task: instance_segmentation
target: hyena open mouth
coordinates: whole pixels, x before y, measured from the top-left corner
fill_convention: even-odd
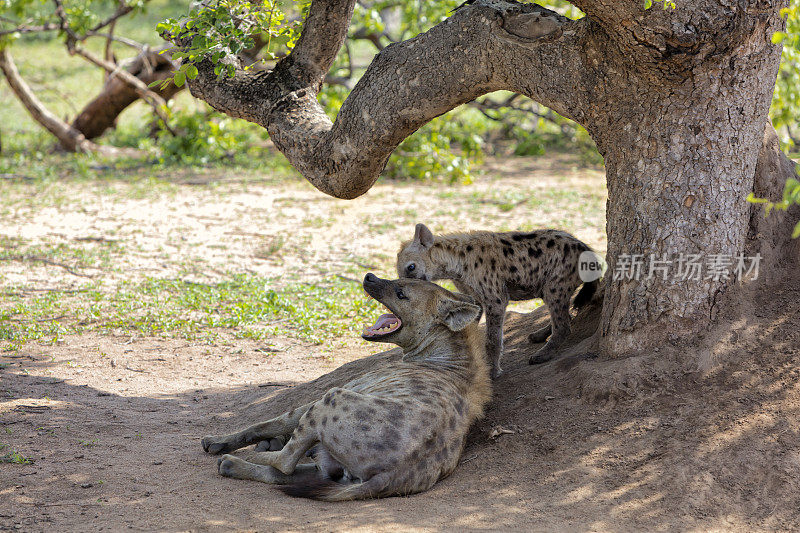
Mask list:
[[[388,313],[380,316],[374,325],[364,328],[362,335],[363,338],[367,339],[381,337],[397,332],[402,327],[402,323],[399,317],[392,313]]]

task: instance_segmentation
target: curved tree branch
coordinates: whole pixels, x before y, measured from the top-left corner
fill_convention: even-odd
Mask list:
[[[156,92],[150,90],[147,84],[127,70],[118,65],[96,56],[73,42],[68,44],[68,49],[71,54],[75,54],[85,59],[95,65],[106,70],[110,78],[118,77],[133,88],[136,94],[152,107],[155,113],[161,120],[167,130],[174,135],[177,134],[169,127],[169,121],[166,111],[166,102],[162,96]]]
[[[405,138],[432,119],[483,94],[505,88],[525,94],[573,119],[586,119],[591,89],[586,89],[585,64],[583,52],[591,36],[583,21],[572,21],[534,4],[522,4],[500,0],[479,0],[456,11],[453,16],[427,32],[405,42],[392,44],[379,53],[346,100],[333,124],[315,97],[323,80],[345,38],[355,0],[314,0],[299,42],[291,54],[277,63],[271,73],[246,71],[236,64],[235,77],[218,79],[209,60],[198,64],[199,76],[188,83],[193,94],[222,112],[265,126],[275,144],[306,179],[323,192],[341,198],[354,198],[366,192],[374,184],[394,148]]]

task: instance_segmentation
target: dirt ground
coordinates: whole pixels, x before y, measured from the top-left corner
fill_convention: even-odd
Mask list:
[[[486,418],[472,429],[458,469],[428,492],[408,497],[336,504],[293,499],[259,483],[222,478],[216,472],[216,458],[203,454],[199,440],[203,435],[227,432],[279,413],[398,354],[394,351],[366,357],[379,351],[375,345],[353,342],[332,349],[287,338],[271,339],[268,354],[257,341],[235,340],[211,345],[178,339],[88,334],[68,337],[54,346],[30,342],[17,352],[0,354],[0,440],[34,461],[30,465],[0,464],[0,529],[28,531],[145,530],[195,531],[380,530],[422,531],[479,529],[560,531],[793,530],[800,526],[800,282],[797,276],[776,284],[753,287],[725,305],[717,328],[705,337],[638,357],[615,361],[592,359],[576,345],[557,361],[532,368],[526,362],[535,347],[524,339],[532,326],[545,320],[542,311],[509,314],[505,365]],[[86,223],[103,233],[112,219],[119,223],[116,239],[142,238],[143,245],[127,255],[139,268],[177,272],[179,267],[158,261],[158,238],[175,243],[177,252],[209,257],[201,275],[213,277],[214,260],[261,272],[292,270],[310,278],[316,266],[330,272],[370,258],[383,270],[414,217],[454,228],[467,217],[479,226],[498,228],[515,220],[568,227],[602,251],[602,223],[588,215],[572,220],[567,209],[545,215],[541,204],[504,210],[482,201],[521,184],[546,190],[547,168],[533,168],[476,183],[478,210],[469,211],[472,200],[452,199],[461,218],[452,220],[447,197],[424,202],[438,187],[378,186],[372,196],[343,208],[301,186],[252,185],[232,198],[243,206],[263,206],[264,200],[283,196],[307,199],[295,216],[288,205],[273,227],[267,210],[233,209],[214,192],[178,193],[187,208],[176,208],[174,199],[130,200],[141,208],[163,201],[162,209],[124,211],[119,202],[86,213],[68,206],[34,217],[22,212],[0,225],[2,235],[57,232],[69,237],[86,233]],[[241,231],[266,235],[288,234],[290,241],[280,259],[254,260],[262,241],[227,238],[230,248],[216,260],[213,244],[238,224]],[[82,282],[38,265],[3,264],[5,286],[21,282],[71,286]],[[364,214],[398,208],[414,210],[393,228],[369,229]],[[592,191],[601,188],[595,171],[560,171],[548,178]],[[573,345],[594,328],[597,305],[577,317]],[[305,224],[311,212],[329,216],[321,206],[340,211],[333,224]],[[186,211],[207,213],[214,205],[218,212],[207,233]],[[207,243],[196,247],[178,243],[169,228],[182,228],[187,240]],[[543,181],[522,182],[524,172],[543,172]],[[241,217],[252,212],[263,215],[265,227]],[[137,232],[131,225],[134,218],[152,230]],[[126,270],[107,274],[110,284]]]

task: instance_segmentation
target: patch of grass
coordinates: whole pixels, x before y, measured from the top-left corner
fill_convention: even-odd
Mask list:
[[[265,243],[257,248],[254,253],[254,256],[261,259],[265,259],[274,258],[284,246],[287,240],[281,235],[276,235],[266,239]]]
[[[285,335],[311,342],[319,343],[335,338],[358,334],[365,324],[377,317],[381,306],[366,295],[359,284],[339,278],[326,279],[318,283],[295,283],[281,288],[276,279],[236,274],[219,283],[199,283],[185,280],[148,278],[141,282],[124,283],[114,292],[109,293],[94,287],[72,296],[59,291],[50,291],[32,296],[8,295],[0,311],[0,345],[6,350],[17,350],[22,344],[35,340],[54,343],[67,334],[95,331],[102,333],[132,333],[213,341],[224,335],[240,338],[265,339],[274,335]]]
[[[0,442],[0,463],[7,463],[24,465],[25,464],[31,464],[33,460],[12,449],[6,444]]]

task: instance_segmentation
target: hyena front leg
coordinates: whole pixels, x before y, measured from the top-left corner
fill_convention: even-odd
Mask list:
[[[529,364],[537,364],[546,362],[553,358],[559,347],[567,337],[571,330],[571,317],[569,312],[570,300],[570,293],[563,287],[546,288],[543,298],[548,307],[551,321],[552,333],[546,344],[541,348],[529,360]]]
[[[312,402],[265,422],[254,425],[235,433],[219,436],[206,436],[201,440],[204,451],[213,454],[226,453],[263,440],[275,441],[277,437],[289,435],[297,426],[301,418],[315,402]]]
[[[503,353],[503,327],[505,316],[505,311],[507,304],[507,300],[503,300],[498,297],[497,301],[487,304],[485,309],[486,315],[486,324],[487,338],[486,343],[487,353],[491,366],[491,376],[494,380],[502,374],[502,370],[499,363]]]

